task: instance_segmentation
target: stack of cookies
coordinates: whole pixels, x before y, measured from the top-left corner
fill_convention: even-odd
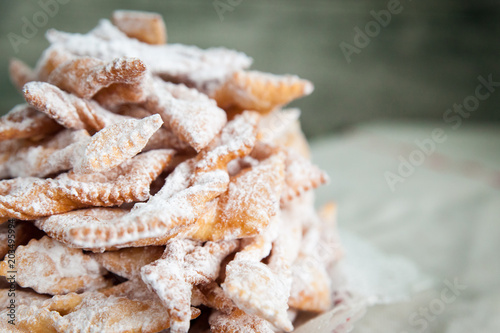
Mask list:
[[[26,103],[15,107],[0,119],[0,186],[1,255],[0,274],[8,279],[2,279],[0,329],[11,332],[162,332],[259,332],[292,331],[302,313],[322,313],[339,303],[327,272],[341,255],[335,229],[335,206],[331,203],[316,213],[312,190],[327,181],[327,176],[310,162],[308,146],[298,124],[299,110],[282,108],[290,101],[312,93],[312,83],[292,75],[280,76],[248,70],[252,59],[244,54],[222,48],[203,49],[179,44],[168,44],[164,21],[159,14],[119,10],[87,34],[72,34],[51,30],[46,34],[50,44],[33,69],[15,58],[10,65],[11,80],[25,96]]]

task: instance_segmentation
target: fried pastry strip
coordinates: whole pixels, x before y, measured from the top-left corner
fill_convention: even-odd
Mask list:
[[[159,115],[153,115],[139,120],[133,119],[128,119],[107,127],[96,133],[85,148],[81,158],[75,157],[76,161],[72,164],[76,173],[87,173],[108,171],[141,152],[148,142],[150,137],[161,127],[162,121]],[[169,152],[173,155],[173,151]]]
[[[9,63],[9,72],[10,78],[15,87],[20,91],[21,91],[24,85],[28,82],[36,80],[36,76],[34,71],[26,64],[17,58],[12,58]]]
[[[133,84],[141,81],[145,75],[146,68],[143,62],[136,58],[128,58],[124,57],[114,59],[110,62],[106,62],[97,58],[89,57],[78,57],[65,62],[52,71],[48,78],[48,82],[56,86],[81,98],[91,98],[100,90],[116,83]]]
[[[281,203],[283,204],[290,201],[299,196],[328,182],[328,177],[326,173],[311,163],[310,159],[307,159],[291,149],[286,149],[285,172],[285,184],[281,199]]]
[[[162,44],[166,44],[167,38],[166,26],[161,15],[160,14],[141,11],[121,10],[115,10],[112,15],[112,23],[129,37],[134,38],[144,43],[161,45]]]
[[[95,290],[108,286],[109,282],[103,277],[105,270],[91,257],[82,253],[82,250],[69,248],[58,242],[46,236],[39,240],[32,240],[25,246],[20,246],[16,249],[15,256],[16,260],[14,269],[10,262],[6,260],[0,263],[0,275],[7,276],[11,270],[16,269],[16,282],[23,287],[30,287],[40,293],[45,293],[55,295],[71,292]]]
[[[218,311],[213,312],[210,316],[209,320],[210,326],[210,331],[214,333],[232,333],[247,332],[270,333],[275,332],[269,322],[255,315],[248,314],[237,308],[235,308],[228,314]]]
[[[68,314],[58,319],[54,325],[59,332],[69,331],[77,322],[80,330],[84,332],[90,331],[103,332],[115,332],[119,333],[136,332],[154,333],[170,327],[172,321],[166,313],[162,304],[154,299],[144,300],[138,300],[120,296],[107,296],[101,293],[95,292],[84,294],[82,301]],[[197,309],[193,309],[192,314],[193,319],[201,313]]]
[[[304,198],[299,198],[286,205],[286,210],[290,215],[301,220],[304,234],[299,253],[292,266],[292,285],[290,297],[288,303],[292,309],[314,312],[322,312],[331,308],[332,304],[332,294],[330,278],[326,269],[329,264],[334,260],[338,260],[341,255],[339,248],[338,239],[327,239],[325,235],[331,238],[332,231],[330,230],[323,232],[322,222],[318,217],[312,205],[312,200],[306,197]]]
[[[125,202],[144,201],[149,197],[149,185],[164,169],[171,159],[173,151],[163,150],[156,150],[141,154],[123,163],[119,166],[106,172],[89,174],[78,174],[71,172],[62,174],[53,179],[42,179],[30,177],[0,181],[0,216],[29,220],[70,211],[74,209],[92,206],[112,206],[119,205]]]
[[[31,239],[35,238],[37,239],[43,237],[43,232],[38,229],[30,222],[19,221],[15,224],[14,231],[8,232],[11,230],[7,224],[0,225],[0,258],[3,259],[10,249],[14,249],[21,245],[27,244]]]
[[[124,209],[116,208],[104,208],[100,207],[96,208],[81,209],[38,219],[35,221],[35,225],[46,233],[51,237],[71,247],[77,247],[72,242],[72,238],[68,231],[68,230],[80,228],[84,225],[104,225],[107,223],[112,223],[124,217],[129,211]],[[104,252],[104,248],[88,248],[90,249],[84,248],[87,250],[95,249],[99,252]],[[105,249],[111,249],[111,247]]]
[[[15,292],[15,301],[16,305],[28,305],[38,303],[51,298],[47,295],[41,294],[36,293],[36,292],[29,289],[21,290],[23,289],[17,289]],[[4,309],[11,303],[10,301],[11,296],[9,296],[9,289],[0,289],[0,309]]]
[[[171,332],[187,332],[189,328],[189,321],[191,317],[190,306],[192,289],[194,285],[211,282],[218,276],[221,262],[225,257],[236,249],[238,245],[238,241],[208,242],[202,246],[193,241],[187,240],[172,239],[167,245],[164,255],[160,259],[153,263],[143,267],[141,270],[141,276],[144,282],[150,286],[158,295],[168,310],[169,315],[172,321]]]
[[[113,251],[97,254],[93,254],[93,256],[104,268],[113,273],[128,279],[132,279],[139,276],[141,267],[147,265],[160,258],[164,251],[164,247],[158,246],[149,246],[147,247],[137,247],[121,249],[117,251]]]
[[[37,144],[32,144],[18,149],[12,152],[6,160],[0,163],[0,175],[2,178],[13,177],[42,177],[71,169],[74,161],[80,160],[83,156],[80,153],[82,149],[82,145],[86,146],[91,138],[86,131],[82,130],[76,131],[64,130],[58,133],[54,136],[46,139]]]
[[[282,216],[277,215],[273,220],[274,224],[270,226],[270,230],[250,241],[235,257],[226,267],[226,277],[222,286],[226,293],[238,307],[248,313],[267,320],[276,327],[288,332],[294,329],[288,315],[288,300],[292,283],[290,268],[298,253],[297,246],[300,242],[302,230],[297,220],[284,220]],[[261,262],[261,257],[269,253],[272,245],[272,251],[268,265]]]
[[[140,277],[140,268],[138,274],[134,274],[134,277],[129,280],[113,286],[98,291],[107,296],[125,297],[134,300],[154,300],[155,302],[162,303],[158,297],[155,292],[149,290],[147,286]],[[160,253],[160,258],[165,248],[161,246],[162,250],[162,253]]]
[[[8,310],[0,311],[0,328],[2,332],[11,333],[58,333],[53,324],[62,317],[57,311],[51,311],[46,308],[42,308],[35,306],[31,306],[27,304],[17,306],[16,311],[16,318],[15,325],[8,323]]]
[[[293,280],[290,297],[288,303],[290,307],[299,310],[314,312],[322,312],[328,310],[332,305],[330,279],[323,265],[317,261],[309,259],[302,254],[295,262],[292,267],[292,276]]]
[[[122,83],[114,83],[109,86],[98,91],[93,97],[99,104],[105,108],[112,109],[128,103],[141,103],[146,101],[149,87],[145,81],[141,81],[139,82],[130,84]]]
[[[228,297],[218,283],[214,281],[207,283],[198,285],[193,288],[193,297],[191,301],[194,306],[200,305],[202,304],[211,308],[222,312],[228,314],[236,307],[232,300]]]
[[[157,297],[151,293],[143,286],[135,286],[140,288],[139,293],[147,293],[147,297],[137,297],[137,290],[133,296],[129,293],[116,295],[115,292],[109,292],[110,288],[102,292],[86,292],[82,294],[69,293],[65,295],[58,295],[44,301],[37,301],[31,304],[21,304],[16,310],[16,332],[34,332],[38,333],[75,331],[82,332],[109,332],[124,333],[133,332],[154,333],[170,328],[170,318],[165,314],[165,309]],[[5,319],[8,309],[0,313],[1,317],[0,328],[9,327]],[[200,313],[198,309],[192,308],[192,317],[196,318]]]
[[[266,333],[274,332],[272,325],[267,321],[255,315],[246,313],[237,307],[216,282],[209,283],[196,286],[193,290],[193,297],[192,301],[193,305],[202,304],[209,307],[213,310],[209,318],[210,328],[211,332],[259,332]]]
[[[201,240],[216,240],[240,238],[254,236],[267,228],[272,218],[279,209],[279,198],[282,191],[284,179],[284,155],[276,154],[254,166],[244,170],[231,179],[228,190],[219,197],[216,205],[210,206],[205,214],[212,215],[199,220],[190,237]]]
[[[172,131],[165,126],[163,126],[151,137],[145,150],[158,149],[173,148],[180,151],[188,151],[192,149],[188,143],[183,141],[176,136]],[[153,113],[145,109],[143,106],[135,104],[125,104],[115,108],[115,112],[121,115],[134,118],[139,118],[139,119],[147,117],[153,114]]]
[[[38,61],[35,67],[35,73],[37,81],[42,81],[46,82],[52,72],[58,67],[64,63],[77,57],[60,45],[52,45],[44,51]]]
[[[216,103],[205,95],[195,90],[184,87],[177,87],[173,84],[157,78],[153,80],[153,91],[149,96],[144,106],[151,112],[160,114],[165,123],[179,138],[188,143],[198,152],[209,144],[226,123],[226,115],[224,111],[217,107]]]
[[[24,95],[27,102],[36,109],[46,114],[64,127],[71,129],[84,129],[93,134],[107,126],[127,119],[123,116],[115,114],[103,108],[96,101],[81,99],[74,95],[65,92],[55,86],[45,82],[28,82],[24,88]]]
[[[0,140],[31,138],[40,138],[55,133],[63,128],[49,117],[43,113],[26,104],[21,104],[13,108],[5,115],[0,118]]]
[[[256,71],[235,71],[223,85],[214,92],[213,97],[219,106],[227,110],[231,110],[234,112],[240,112],[243,110],[252,110],[265,114],[280,106],[287,104],[293,100],[311,94],[314,88],[311,82],[291,75],[280,76]]]
[[[259,127],[259,141],[275,146],[291,148],[305,158],[310,160],[310,149],[306,138],[303,132],[302,132],[299,120],[300,110],[295,108],[287,109],[280,109],[278,108],[263,117]]]

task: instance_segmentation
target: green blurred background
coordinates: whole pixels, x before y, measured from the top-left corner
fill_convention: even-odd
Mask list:
[[[59,11],[25,44],[20,45],[17,55],[8,39],[9,32],[20,35],[24,17],[30,21],[41,9],[39,2],[47,3],[53,0],[0,1],[1,54],[0,59],[0,111],[4,113],[24,99],[10,84],[7,70],[9,58],[15,56],[33,66],[41,53],[48,45],[44,37],[45,30],[52,28],[72,32],[86,32],[95,26],[100,18],[108,18],[114,9],[136,9],[159,12],[165,17],[169,43],[193,44],[201,47],[224,46],[242,51],[254,58],[253,69],[282,74],[287,73],[296,74],[312,81],[316,88],[312,95],[292,104],[302,109],[302,123],[304,130],[309,137],[321,135],[362,121],[399,118],[424,119],[442,119],[444,111],[474,93],[478,76],[492,74],[494,80],[500,81],[500,5],[499,1],[401,0],[402,12],[392,16],[390,23],[379,32],[359,54],[353,54],[349,64],[339,46],[342,42],[353,44],[356,25],[363,30],[366,24],[374,19],[369,12],[387,9],[388,1],[352,1],[246,0],[104,1],[60,0]],[[499,122],[500,88],[465,121],[472,122]]]

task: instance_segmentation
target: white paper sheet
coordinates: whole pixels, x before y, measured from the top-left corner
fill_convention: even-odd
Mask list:
[[[388,256],[398,255],[415,264],[418,270],[426,276],[432,276],[435,282],[427,291],[417,292],[407,299],[397,297],[399,302],[387,305],[378,305],[368,308],[366,315],[355,323],[353,333],[393,332],[397,333],[430,332],[458,333],[481,332],[500,332],[500,170],[500,126],[463,124],[460,128],[454,130],[441,123],[413,123],[382,123],[359,126],[350,131],[314,142],[312,148],[314,161],[331,175],[331,184],[317,190],[318,205],[332,199],[337,202],[339,210],[338,224],[342,229],[358,236]],[[395,191],[391,190],[384,176],[387,171],[396,173],[402,159],[407,159],[418,148],[417,142],[428,142],[434,129],[444,129],[447,139],[435,145],[435,150],[402,182],[396,184]],[[443,301],[443,295],[452,298],[447,284],[456,281],[465,288],[449,304]],[[381,294],[404,295],[405,288],[396,284],[393,289],[380,289]],[[357,282],[352,278],[352,283],[365,290],[372,288],[361,279]],[[356,265],[354,258],[350,264]]]

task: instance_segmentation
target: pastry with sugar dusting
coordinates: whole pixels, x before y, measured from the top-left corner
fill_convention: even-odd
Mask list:
[[[19,246],[15,252],[17,272],[16,277],[16,281],[20,286],[33,288],[37,293],[54,295],[65,294],[71,292],[96,290],[109,286],[111,282],[105,279],[105,269],[94,259],[88,255],[84,254],[81,250],[69,248],[58,242],[46,236],[39,240],[32,240],[25,246]],[[8,259],[0,262],[0,275],[7,276],[10,272]],[[39,264],[32,264],[35,262]]]
[[[34,139],[40,139],[60,131],[62,128],[59,124],[48,116],[32,107],[26,104],[20,104],[13,108],[5,115],[0,118],[0,141],[14,139],[25,139],[29,138]]]
[[[60,174],[54,178],[19,177],[0,181],[0,216],[25,220],[32,220],[40,217],[63,213],[84,207],[103,206],[108,207],[120,205],[129,202],[138,202],[147,200],[149,196],[149,185],[165,168],[172,157],[172,152],[167,150],[153,150],[130,159],[115,168],[108,171],[85,174],[76,173],[72,171]]]
[[[22,90],[23,86],[28,82],[36,80],[36,75],[34,71],[26,64],[22,61],[14,57],[9,63],[9,72],[11,81],[18,90]]]
[[[112,19],[113,24],[129,37],[137,39],[142,42],[155,45],[167,44],[167,33],[165,24],[161,15],[155,13],[126,10],[117,10],[113,12]]]
[[[238,247],[239,243],[237,240],[216,242],[207,242],[203,245],[187,239],[181,240],[174,239],[168,243],[163,256],[153,263],[141,268],[141,278],[150,288],[156,292],[166,307],[172,322],[171,330],[175,332],[188,330],[191,316],[190,305],[193,285],[210,283],[218,277],[221,261]]]
[[[91,133],[94,133],[108,126],[126,119],[122,116],[106,110],[95,101],[83,99],[62,90],[56,86],[46,82],[33,81],[26,84],[23,89],[25,100],[34,108],[39,111],[44,113],[61,125],[69,129],[84,129]]]
[[[16,282],[22,289],[19,294],[15,332],[191,332],[292,332],[302,317],[331,310],[340,300],[328,273],[342,256],[334,224],[335,206],[329,205],[318,214],[315,209],[313,190],[328,181],[327,175],[310,161],[308,144],[300,128],[298,109],[285,109],[285,104],[311,93],[314,85],[294,75],[277,75],[249,70],[252,60],[243,53],[223,48],[200,49],[194,46],[167,43],[166,25],[160,14],[119,9],[87,34],[67,33],[51,30],[47,34],[50,45],[33,68],[18,59],[12,60],[9,69],[12,83],[23,92],[27,104],[18,105],[0,119],[0,224],[0,240],[8,241],[11,220],[17,220],[18,243],[1,247],[0,276],[10,272],[9,250],[16,254]],[[0,331],[12,331],[5,308],[0,310]],[[9,302],[2,288],[0,303]]]
[[[292,75],[281,76],[255,71],[236,71],[213,93],[213,97],[217,102],[219,106],[229,111],[238,113],[244,110],[254,110],[259,112],[265,114],[292,101],[293,100],[311,94],[314,88],[311,82]]]
[[[60,65],[49,74],[48,82],[81,98],[90,98],[102,89],[118,83],[125,84],[133,84],[141,81],[146,73],[146,66],[140,59],[134,58],[118,58],[108,62],[103,61],[99,59],[90,57],[78,57],[67,61]]]
[[[163,245],[169,239],[182,231],[189,232],[192,228],[196,228],[196,223],[204,211],[207,204],[226,191],[229,183],[229,176],[227,170],[227,164],[232,160],[249,154],[255,143],[257,114],[251,113],[244,113],[229,123],[215,140],[198,155],[178,165],[166,179],[163,188],[145,203],[137,204],[128,214],[117,217],[89,219],[87,223],[82,225],[79,221],[78,215],[69,213],[53,216],[41,223],[46,223],[50,220],[50,225],[60,224],[61,228],[54,228],[57,232],[62,234],[66,242],[76,247],[91,248],[97,248],[119,246],[125,246],[130,242],[139,242],[143,245]],[[152,154],[155,150],[145,153]]]

